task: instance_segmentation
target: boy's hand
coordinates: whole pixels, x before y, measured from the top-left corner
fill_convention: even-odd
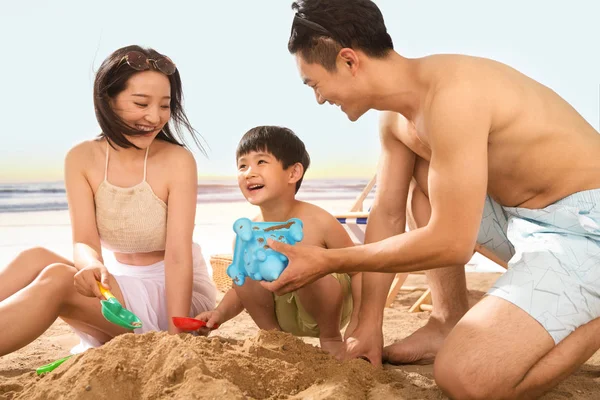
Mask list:
[[[215,310],[203,312],[196,316],[196,319],[206,322],[206,326],[201,328],[197,331],[200,335],[207,336],[216,324],[221,324],[225,321],[221,312],[215,309]]]
[[[326,253],[327,250],[320,247],[297,244],[293,246],[269,239],[266,242],[271,249],[284,255],[288,258],[289,263],[278,279],[272,282],[260,282],[262,286],[278,295],[282,295],[298,289],[332,272],[330,271],[331,265],[328,261]]]

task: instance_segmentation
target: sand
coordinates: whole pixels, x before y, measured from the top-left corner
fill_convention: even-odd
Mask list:
[[[318,339],[297,339],[288,334],[260,332],[246,312],[215,330],[208,339],[184,334],[173,336],[162,333],[120,336],[102,347],[73,357],[50,374],[38,378],[35,368],[66,356],[78,340],[68,326],[59,320],[36,341],[18,351],[0,358],[0,400],[27,399],[236,399],[377,399],[388,398],[411,399],[445,399],[434,383],[432,366],[387,366],[378,370],[362,360],[340,363],[316,347]],[[0,265],[6,264],[21,251],[32,246],[44,246],[67,257],[71,254],[71,235],[67,211],[0,214]],[[257,212],[255,208],[243,202],[198,204],[194,240],[201,243],[207,262],[211,254],[230,253],[233,236],[231,222],[242,216],[251,217]],[[428,312],[408,313],[408,309],[423,292],[400,292],[391,308],[385,310],[384,335],[385,344],[390,344],[410,334],[427,321]],[[600,353],[596,353],[582,368],[542,399],[600,399]],[[478,301],[499,274],[475,272],[467,274],[472,304]],[[326,200],[315,203],[333,213],[348,211],[352,200]],[[468,266],[467,271],[494,271],[494,264],[476,256]],[[406,285],[418,286],[424,283],[423,275],[411,275]]]
[[[235,399],[442,399],[446,398],[435,385],[431,366],[387,366],[378,370],[362,360],[340,363],[316,347],[317,339],[302,340],[284,333],[258,331],[247,314],[243,313],[216,330],[207,338],[184,334],[173,336],[165,333],[129,334],[116,338],[104,346],[73,357],[50,374],[38,378],[33,370],[37,367],[65,356],[76,339],[65,323],[58,321],[40,338],[26,347],[0,359],[0,400],[17,399]],[[597,353],[578,371],[542,399],[598,399],[600,391],[600,353]],[[426,322],[429,313],[408,313],[407,309],[422,292],[400,292],[392,308],[387,308],[384,328],[386,345],[402,338]],[[498,275],[489,273],[468,273],[468,282],[473,305]],[[420,284],[423,276],[411,276],[409,284]]]

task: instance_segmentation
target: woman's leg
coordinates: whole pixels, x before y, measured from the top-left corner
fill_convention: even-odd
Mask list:
[[[23,251],[10,263],[4,267],[0,267],[0,282],[3,282],[0,286],[0,302],[6,299],[31,283],[46,266],[55,263],[60,263],[73,266],[72,262],[42,247],[35,247]]]
[[[58,317],[64,317],[67,322],[91,335],[100,341],[104,342],[115,336],[129,331],[105,320],[101,313],[101,304],[97,298],[85,297],[76,291],[73,284],[74,276],[77,271],[72,265],[56,263],[45,267],[31,283],[24,288],[0,303],[0,356],[14,351],[30,343],[46,331]],[[110,282],[113,293],[121,303],[123,299],[119,286],[112,276]]]

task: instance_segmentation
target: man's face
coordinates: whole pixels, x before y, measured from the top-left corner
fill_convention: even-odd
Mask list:
[[[366,112],[369,108],[365,100],[365,96],[361,95],[360,88],[356,77],[346,63],[338,56],[336,70],[332,72],[328,71],[321,65],[317,63],[308,64],[300,54],[296,54],[296,61],[299,72],[304,84],[312,88],[315,94],[316,99],[319,104],[327,103],[338,106],[348,117],[351,121],[355,121]]]

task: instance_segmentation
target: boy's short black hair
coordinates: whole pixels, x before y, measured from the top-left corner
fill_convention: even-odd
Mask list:
[[[350,48],[363,51],[370,57],[383,58],[393,49],[393,42],[387,31],[381,11],[373,1],[369,0],[299,0],[292,3],[292,9],[296,12],[292,25],[288,46],[289,52],[293,54],[300,53],[308,64],[318,63],[331,72],[336,71],[336,59],[339,52],[342,48]]]
[[[236,150],[236,162],[242,156],[254,151],[255,152],[263,151],[272,154],[278,161],[282,163],[284,170],[297,163],[301,163],[303,167],[303,174],[296,184],[296,194],[301,185],[304,175],[309,167],[310,163],[310,157],[306,149],[304,144],[293,131],[287,128],[278,126],[257,126],[246,132],[240,141]]]

